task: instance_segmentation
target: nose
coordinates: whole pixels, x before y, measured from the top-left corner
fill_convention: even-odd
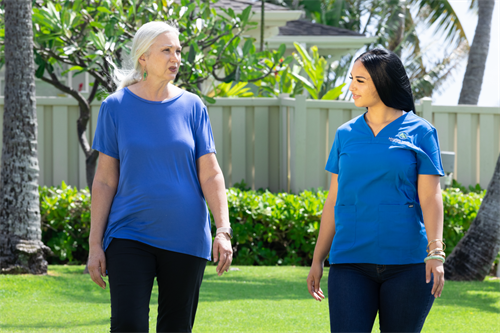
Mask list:
[[[176,52],[174,57],[171,58],[174,63],[179,63],[181,60],[181,54]]]
[[[353,82],[352,81],[349,85],[349,86],[348,90],[352,92],[353,92],[354,88]]]

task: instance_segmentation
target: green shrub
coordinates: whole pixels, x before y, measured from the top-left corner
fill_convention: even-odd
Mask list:
[[[443,197],[444,219],[444,230],[443,234],[446,244],[446,254],[449,255],[460,240],[465,234],[476,216],[482,201],[487,190],[482,190],[480,193],[472,192],[465,194],[458,188],[449,188],[442,191]]]
[[[55,256],[47,258],[50,264],[57,264],[64,263],[79,264],[86,263],[89,248],[88,243],[88,238],[90,230],[90,194],[88,188],[78,191],[75,187],[68,186],[63,181],[61,187],[51,187],[49,188],[45,186],[40,188],[40,207],[42,231],[42,239],[45,244],[51,248]]]
[[[297,195],[282,193],[275,194],[268,192],[244,191],[237,188],[229,188],[227,192],[230,220],[235,236],[233,242],[234,250],[234,263],[243,265],[305,265],[311,262],[319,228],[323,204],[326,199],[327,192],[319,191],[315,192],[305,191]]]
[[[304,191],[297,195],[285,193],[274,194],[264,190],[250,191],[242,181],[238,186],[227,190],[230,221],[234,232],[234,263],[241,265],[307,265],[311,263],[318,232],[323,206],[329,191]],[[61,187],[40,188],[40,204],[42,220],[42,240],[55,252],[55,257],[49,258],[49,263],[69,263],[74,264],[85,263],[88,253],[88,238],[90,227],[90,195],[88,189],[78,190],[63,183]],[[485,190],[480,193],[472,192],[465,194],[458,188],[450,188],[443,191],[444,215],[444,236],[447,246],[446,253],[450,254],[453,249],[466,232],[478,212]],[[216,234],[212,216],[212,234]]]

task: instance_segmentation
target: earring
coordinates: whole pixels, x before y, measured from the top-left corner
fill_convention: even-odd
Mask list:
[[[148,71],[144,70],[143,77],[143,81],[146,81],[147,77],[147,72]]]

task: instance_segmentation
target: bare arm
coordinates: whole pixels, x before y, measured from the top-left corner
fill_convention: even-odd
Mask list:
[[[226,227],[230,227],[230,224],[224,178],[214,153],[210,153],[202,156],[197,160],[197,165],[199,181],[204,195],[210,209],[213,215],[215,222],[217,228]],[[213,247],[213,256],[214,262],[220,261],[216,269],[219,276],[229,269],[232,259],[232,248],[230,239],[225,233],[221,233],[215,236]]]
[[[93,281],[104,289],[105,283],[100,275],[106,276],[106,264],[104,252],[102,248],[102,243],[104,232],[106,228],[109,213],[113,199],[117,189],[119,176],[119,161],[113,157],[100,153],[97,169],[93,182],[92,195],[91,222],[91,228],[89,238],[89,259],[88,264],[89,272]]]
[[[426,231],[429,242],[436,239],[443,239],[443,208],[442,195],[438,175],[418,175],[418,193],[422,209]],[[443,263],[438,260],[428,260],[426,263],[426,282],[430,281],[431,272],[434,276],[434,284],[432,290],[432,294],[436,297],[440,297],[444,286],[444,272]],[[430,245],[430,250],[443,246],[440,242],[436,242]]]
[[[332,174],[332,175],[329,193],[324,205],[322,215],[318,239],[315,247],[312,265],[307,279],[307,283],[309,292],[316,300],[320,301],[324,296],[319,284],[323,274],[323,265],[331,246],[335,233],[335,205],[337,196],[338,184],[338,174]]]

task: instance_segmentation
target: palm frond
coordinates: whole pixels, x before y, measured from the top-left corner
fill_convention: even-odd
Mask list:
[[[426,17],[426,21],[429,26],[436,23],[438,26],[438,32],[441,32],[445,34],[446,41],[452,42],[458,34],[457,45],[467,40],[464,29],[459,19],[452,6],[450,1],[446,0],[409,0],[410,5],[415,5],[419,8],[419,12],[422,11]]]

